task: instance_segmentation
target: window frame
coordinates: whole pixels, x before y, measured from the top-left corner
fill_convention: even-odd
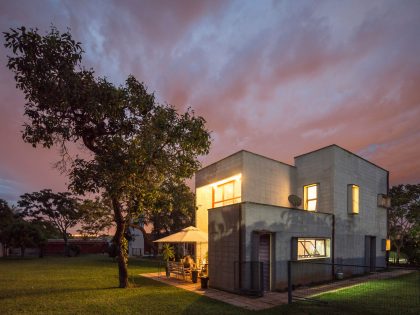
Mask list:
[[[304,210],[313,212],[318,210],[319,192],[319,183],[314,183],[312,184],[304,185],[303,188],[303,192],[304,200],[303,204]],[[308,196],[308,188],[311,187],[316,187],[316,198],[313,198],[309,199]],[[315,209],[308,209],[308,205],[310,201],[314,201],[315,199]]]
[[[296,260],[301,260],[322,259],[326,259],[330,258],[331,252],[330,238],[316,237],[296,237]],[[310,254],[308,250],[305,246],[304,243],[309,242],[314,240],[314,250],[317,251],[317,242],[322,242],[323,244],[324,254],[322,255],[320,254],[316,255]],[[301,256],[299,254],[299,244],[303,244],[302,245],[304,249],[307,253],[307,255]]]
[[[354,215],[358,215],[360,212],[360,186],[356,184],[348,184],[347,193],[347,210],[348,214]],[[354,206],[355,202],[354,197],[355,197],[354,190],[355,187],[357,187],[357,211],[355,211],[355,207]]]
[[[237,196],[235,196],[235,185],[237,185],[237,180],[233,179],[233,180],[228,181],[221,184],[217,185],[212,188],[212,208],[223,206],[225,206],[224,203],[227,202],[232,201],[232,204],[235,204],[235,200],[240,199],[241,197],[241,195]],[[228,184],[232,184],[233,186],[233,196],[232,198],[224,199],[224,197],[225,191],[224,186],[230,185]],[[222,198],[220,201],[216,201],[215,198],[215,193],[217,188],[220,188],[218,187],[223,187],[222,190]]]

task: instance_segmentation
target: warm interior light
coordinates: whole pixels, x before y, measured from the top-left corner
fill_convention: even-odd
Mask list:
[[[238,174],[233,176],[222,180],[211,184],[211,186],[216,187],[214,186],[218,186],[231,181],[239,181],[241,178],[241,174]]]
[[[317,188],[318,187],[317,184],[314,184],[310,185],[304,186],[304,209],[307,210],[311,211],[315,211],[317,207],[317,197],[318,193]]]
[[[390,239],[386,239],[386,251],[390,251],[391,249],[391,243]]]
[[[215,183],[211,184],[213,192],[213,197],[212,206],[213,208],[237,203],[241,202],[241,174],[237,174],[237,175],[224,179]]]
[[[352,185],[352,212],[357,214],[358,212],[359,214],[359,187],[356,185]]]

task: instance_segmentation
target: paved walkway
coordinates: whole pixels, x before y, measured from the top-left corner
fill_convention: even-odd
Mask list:
[[[162,273],[148,273],[139,275],[145,277],[171,285],[214,299],[240,307],[251,310],[261,310],[266,309],[283,304],[287,304],[287,293],[273,292],[266,292],[263,297],[258,298],[239,295],[215,289],[211,288],[205,289],[201,289],[200,280],[197,284],[190,281],[186,281],[172,277],[168,278]]]
[[[265,292],[264,296],[258,298],[239,295],[211,288],[205,289],[201,289],[200,281],[194,284],[194,283],[173,277],[168,278],[162,273],[148,273],[139,275],[148,278],[192,292],[214,299],[250,310],[261,310],[271,308],[278,305],[287,304],[288,300],[287,296],[287,292]],[[335,291],[359,284],[370,280],[390,278],[413,272],[409,270],[393,270],[395,271],[374,274],[364,277],[349,279],[336,282],[315,287],[298,289],[293,291],[293,296],[306,297],[314,296],[331,291]]]

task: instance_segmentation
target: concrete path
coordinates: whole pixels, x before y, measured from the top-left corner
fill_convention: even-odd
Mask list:
[[[261,310],[270,308],[284,304],[288,302],[287,292],[265,292],[264,296],[258,298],[239,295],[211,288],[205,289],[201,289],[200,281],[195,284],[189,281],[172,277],[167,279],[163,273],[148,273],[139,275],[148,278],[198,294],[227,303],[250,310]],[[381,273],[377,273],[363,277],[348,279],[314,287],[307,287],[292,291],[294,296],[303,297],[309,297],[314,296],[328,292],[340,290],[371,280],[383,279],[395,277],[412,272],[412,270],[393,270],[395,271]]]
[[[140,276],[148,278],[192,292],[227,303],[250,310],[261,310],[266,309],[283,304],[287,304],[287,293],[271,292],[266,292],[263,297],[258,298],[243,296],[211,288],[205,289],[201,289],[200,281],[194,284],[190,281],[174,278],[167,278],[163,274],[155,273],[140,274]]]

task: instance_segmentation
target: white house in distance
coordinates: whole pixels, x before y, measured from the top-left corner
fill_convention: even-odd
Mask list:
[[[295,157],[293,166],[247,151],[240,151],[202,169],[196,173],[196,225],[200,230],[208,232],[208,251],[210,286],[229,291],[238,291],[238,277],[245,281],[256,276],[246,263],[263,262],[262,275],[264,290],[283,290],[287,285],[287,261],[315,261],[374,266],[385,266],[386,262],[388,187],[388,171],[336,145],[332,145]],[[322,276],[319,272],[305,275],[308,282]]]
[[[132,226],[129,227],[130,234],[132,238],[128,243],[128,252],[129,256],[143,256],[145,253],[145,245],[144,236],[141,230]],[[137,224],[141,224],[143,223],[139,223]]]

